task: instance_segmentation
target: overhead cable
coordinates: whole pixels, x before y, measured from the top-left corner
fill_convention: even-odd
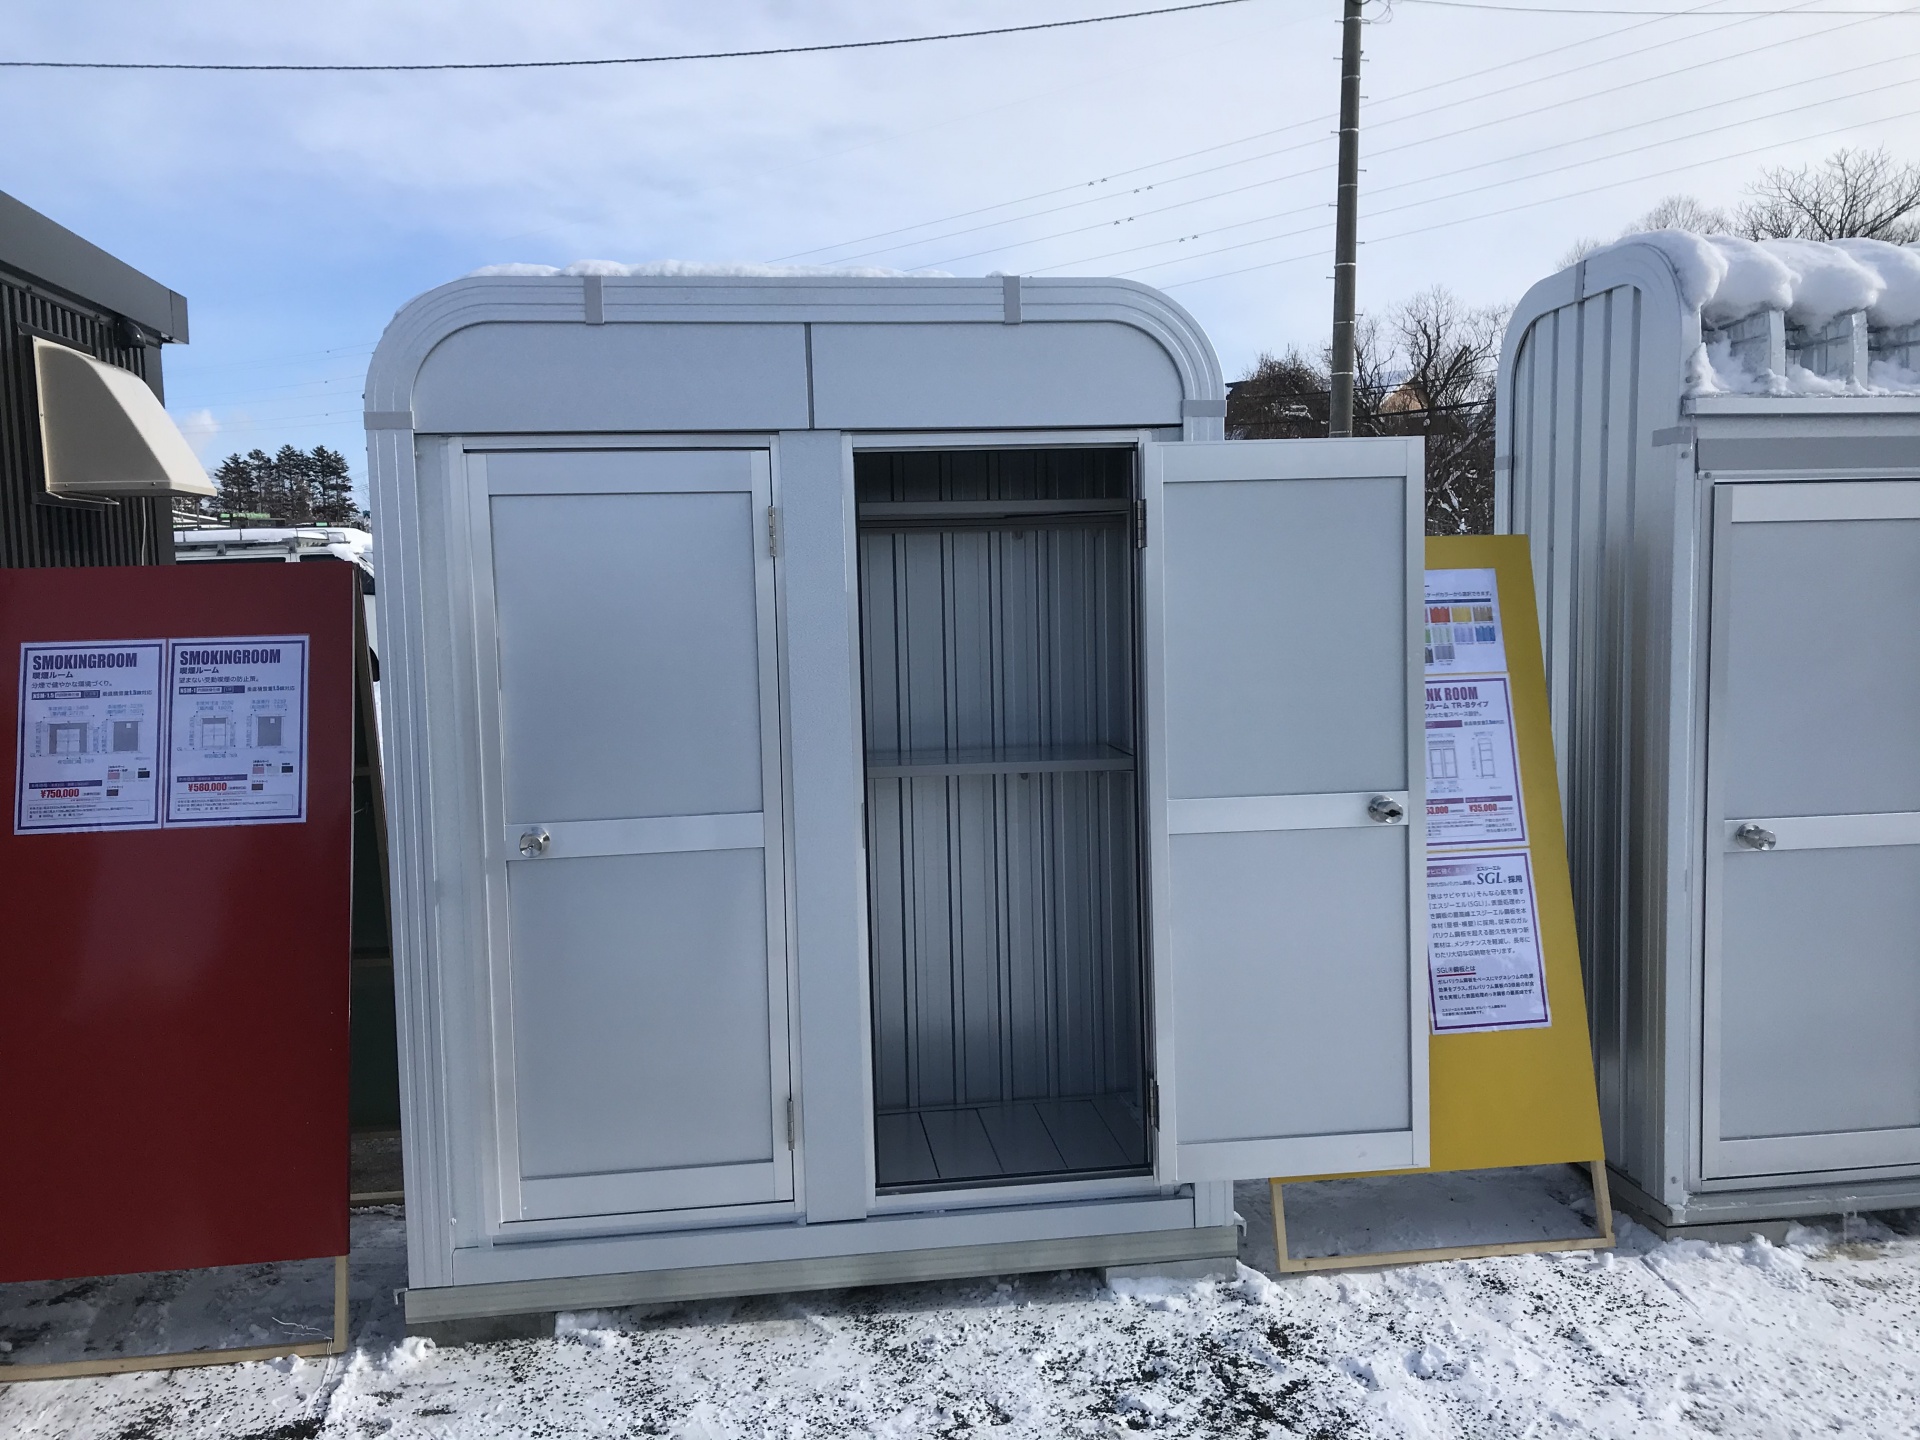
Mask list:
[[[1272,130],[1260,132],[1182,155],[1117,172],[1109,176],[1075,185],[1067,186],[990,206],[857,239],[777,257],[775,263],[823,253],[830,250],[843,250],[850,245],[861,244],[868,240],[885,239],[957,220],[970,218],[1013,206],[1108,184],[1114,179],[1141,173],[1209,153],[1302,129],[1336,119],[1337,115],[1330,112]],[[1104,191],[1099,194],[1043,209],[942,233],[848,254],[836,255],[831,263],[847,263],[909,248],[913,246],[972,233],[1098,203],[1117,197],[1119,192]],[[1669,72],[1563,100],[1514,115],[1500,117],[1439,136],[1428,136],[1411,144],[1430,143],[1494,124],[1503,123],[1581,100],[1589,99],[1695,70],[1699,67],[1698,62]],[[1577,47],[1561,46],[1450,79],[1431,83],[1378,103],[1397,103],[1426,92],[1464,83],[1488,74],[1506,71],[1569,48],[1588,49],[1590,42],[1583,42]],[[1220,164],[1155,181],[1151,185],[1135,187],[1135,194],[1141,190],[1174,184],[1184,180],[1264,159],[1295,152],[1321,143],[1327,137],[1316,135],[1310,139]],[[1500,88],[1475,95],[1474,100],[1478,102],[1571,75],[1586,73],[1592,69],[1591,59],[1583,63],[1558,72],[1541,75],[1533,75]],[[1450,104],[1442,103],[1375,121],[1376,127],[1397,125],[1452,108]],[[1802,37],[1791,37],[1725,56],[1718,56],[1704,63],[1719,64],[1742,58],[1781,46],[1802,43]],[[938,265],[991,253],[998,249],[1008,249],[1034,242],[1022,240],[960,256],[945,257],[928,263]],[[1663,43],[1609,57],[1609,63],[1615,63],[1667,48]],[[1624,27],[1611,34],[1616,36],[1647,27],[1643,24]],[[1748,21],[1741,20],[1717,28],[1723,30],[1737,28]],[[1807,10],[1817,0],[1803,0],[1796,9]],[[1073,230],[1039,238],[1044,239],[1057,238],[1062,234],[1078,233]],[[1216,196],[1237,193],[1237,189],[1223,192],[1215,192]],[[1297,178],[1301,171],[1277,179]],[[1867,20],[1854,20],[1853,25],[1871,23]],[[1728,12],[1705,12],[1712,14],[1723,14]],[[1850,28],[1842,25],[1835,30]],[[1704,6],[1694,8],[1704,11]],[[1257,184],[1277,183],[1270,181]],[[1198,203],[1188,201],[1181,204]]]
[[[1405,230],[1372,237],[1362,243],[1383,243],[1391,240],[1429,234],[1435,231],[1511,214],[1564,200],[1581,197],[1617,188],[1772,151],[1778,147],[1776,141],[1743,150],[1680,164],[1663,170],[1640,173],[1620,179],[1454,219],[1425,223]],[[1233,270],[1168,282],[1156,282],[1157,288],[1172,289],[1315,259],[1325,260],[1325,249],[1318,248],[1276,260],[1240,267]],[[1798,138],[1818,139],[1859,129],[1857,123],[1835,127]],[[1878,118],[1870,124],[1920,117],[1919,109]],[[1144,266],[1121,274],[1136,274],[1153,266]],[[1269,240],[1280,239],[1288,236],[1272,236]],[[1306,233],[1297,230],[1287,235]],[[1222,251],[1212,251],[1205,254],[1216,254]]]
[[[391,73],[530,70],[607,67],[778,56],[905,46],[954,40],[1058,30],[1248,4],[1255,0],[1196,0],[1192,3],[1075,19],[883,39],[710,52],[689,52],[643,56],[486,62],[440,62],[401,64],[124,62],[24,60],[0,60],[0,67],[13,69],[291,73]]]

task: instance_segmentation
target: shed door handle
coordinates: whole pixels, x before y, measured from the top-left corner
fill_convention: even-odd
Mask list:
[[[1778,839],[1774,832],[1756,823],[1749,822],[1742,825],[1736,830],[1734,838],[1742,845],[1757,851],[1769,851],[1775,848]]]
[[[518,845],[519,853],[526,858],[534,858],[545,853],[550,845],[550,833],[543,828],[536,828],[523,833],[519,839]]]
[[[1405,810],[1399,801],[1384,795],[1376,795],[1369,801],[1367,809],[1369,817],[1375,822],[1387,824],[1397,823],[1405,818]]]

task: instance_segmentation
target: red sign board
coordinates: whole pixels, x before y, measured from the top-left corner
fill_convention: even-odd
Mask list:
[[[12,812],[0,830],[0,1151],[0,1281],[60,1278],[339,1255],[346,1253],[355,574],[347,564],[196,564],[147,567],[0,570],[0,727]]]

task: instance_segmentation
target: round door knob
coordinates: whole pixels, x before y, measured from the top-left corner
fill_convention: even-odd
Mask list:
[[[1735,839],[1744,846],[1759,851],[1769,851],[1776,847],[1777,837],[1774,832],[1755,823],[1750,822],[1742,825],[1735,831]]]
[[[1400,802],[1388,796],[1376,795],[1369,801],[1367,809],[1370,819],[1378,823],[1391,824],[1401,822],[1405,817],[1405,810]]]
[[[518,842],[518,848],[521,855],[526,858],[533,858],[545,853],[549,846],[551,837],[545,829],[534,829],[523,833]]]

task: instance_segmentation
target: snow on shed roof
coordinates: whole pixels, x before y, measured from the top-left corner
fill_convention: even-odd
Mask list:
[[[504,276],[557,276],[656,277],[805,278],[815,277],[878,278],[926,277],[949,278],[946,272],[934,270],[908,271],[880,267],[776,265],[753,262],[703,262],[670,260],[630,263],[602,260],[580,260],[563,267],[540,264],[510,263],[485,266],[469,273],[471,277]]]
[[[1891,349],[1875,338],[1866,374],[1834,375],[1802,365],[1795,339],[1807,336],[1834,338],[1831,328],[1851,315],[1860,315],[1873,332],[1901,332],[1920,324],[1920,249],[1861,237],[1824,242],[1792,239],[1750,240],[1732,236],[1664,230],[1626,236],[1606,251],[1642,244],[1658,250],[1674,265],[1684,302],[1700,313],[1703,344],[1690,363],[1692,392],[1809,395],[1920,393],[1920,335],[1900,333]],[[1726,332],[1770,311],[1794,332],[1786,339],[1783,371],[1762,361],[1763,349]]]

